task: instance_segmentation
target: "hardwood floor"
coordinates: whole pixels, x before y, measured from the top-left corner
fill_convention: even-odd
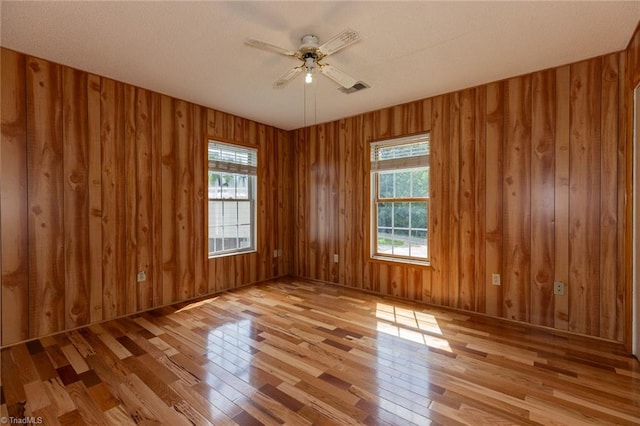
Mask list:
[[[14,346],[1,351],[1,423],[41,419],[44,425],[69,424],[215,424],[264,425],[433,424],[453,425],[462,424],[640,424],[640,366],[620,345],[572,336],[559,336],[524,326],[361,293],[343,288],[285,279],[237,290],[194,303],[185,303]]]

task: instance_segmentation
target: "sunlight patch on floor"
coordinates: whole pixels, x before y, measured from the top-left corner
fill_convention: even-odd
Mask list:
[[[451,348],[447,340],[433,335],[434,334],[439,335],[443,334],[434,316],[423,312],[418,312],[405,308],[396,307],[392,305],[376,303],[376,318],[382,321],[377,321],[377,331],[431,347],[450,352],[452,352]]]

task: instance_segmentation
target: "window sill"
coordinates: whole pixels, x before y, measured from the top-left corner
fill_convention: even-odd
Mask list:
[[[245,255],[255,253],[257,253],[257,250],[253,249],[249,249],[251,250],[241,251],[237,251],[225,253],[218,254],[214,254],[214,255],[210,254],[208,255],[208,259],[214,259],[232,256],[241,255]]]
[[[428,260],[418,260],[401,258],[382,256],[378,255],[374,255],[370,257],[369,261],[375,263],[382,263],[386,264],[393,263],[399,263],[417,267],[433,269],[430,263]]]

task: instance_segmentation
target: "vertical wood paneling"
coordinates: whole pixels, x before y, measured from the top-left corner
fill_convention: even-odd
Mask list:
[[[1,250],[1,286],[0,291],[2,324],[0,330],[3,346],[29,338],[29,266],[28,233],[27,162],[26,59],[24,55],[8,50],[2,49],[2,70],[0,74],[2,95],[1,102],[0,181],[1,201],[0,220]]]
[[[477,87],[475,106],[475,137],[476,141],[475,150],[476,173],[474,179],[475,203],[476,207],[474,220],[475,230],[475,239],[474,244],[475,262],[474,269],[475,305],[478,312],[486,313],[487,295],[487,288],[486,283],[487,271],[486,244],[487,234],[485,214],[487,210],[486,196],[487,190],[487,172],[486,168],[487,156],[487,86]]]
[[[151,212],[152,228],[150,232],[152,236],[151,259],[151,266],[148,274],[153,283],[152,296],[152,306],[161,306],[164,295],[163,276],[163,257],[164,253],[163,246],[163,219],[162,214],[164,206],[163,198],[162,161],[162,99],[161,95],[151,92],[151,108],[150,112],[151,128],[151,180],[152,184],[151,189]]]
[[[569,196],[570,212],[569,217],[570,257],[569,261],[570,285],[570,313],[569,330],[585,334],[597,334],[600,328],[599,324],[600,268],[599,256],[600,250],[599,230],[600,218],[600,124],[600,105],[601,57],[571,65],[570,140],[570,191]]]
[[[448,155],[446,159],[446,168],[448,172],[446,176],[446,182],[447,188],[445,192],[449,196],[446,200],[448,222],[446,226],[447,252],[447,261],[444,266],[448,269],[447,278],[448,294],[446,300],[448,306],[461,307],[460,253],[461,249],[461,226],[460,219],[461,211],[460,207],[461,189],[460,181],[461,163],[460,153],[461,137],[460,129],[461,121],[460,105],[461,91],[444,97],[450,99],[450,118],[449,123],[450,137],[440,142],[448,144]]]
[[[369,257],[372,250],[369,230],[371,219],[371,201],[368,196],[358,197],[357,193],[367,194],[371,194],[370,161],[370,143],[374,138],[373,117],[374,113],[368,113],[362,116],[362,122],[360,125],[362,135],[360,139],[355,141],[363,156],[361,160],[363,164],[362,186],[358,186],[358,180],[354,178],[354,186],[355,201],[363,213],[359,216],[354,212],[354,220],[359,223],[358,230],[361,234],[363,238],[363,253],[360,254],[363,258],[362,283],[357,285],[365,290],[379,292],[379,285],[374,281],[376,268],[379,266],[369,261]],[[362,187],[362,192],[358,189]],[[362,218],[359,222],[358,217]]]
[[[555,176],[554,207],[555,226],[554,269],[554,281],[565,283],[565,291],[563,295],[554,295],[554,327],[563,330],[568,330],[569,324],[569,295],[571,288],[567,286],[569,282],[569,180],[570,110],[570,66],[555,69],[556,77],[556,104],[555,127]]]
[[[258,223],[259,231],[266,232],[273,229],[274,224],[272,215],[268,207],[270,204],[267,198],[260,195],[263,194],[271,194],[271,189],[270,180],[274,173],[272,169],[277,163],[269,162],[262,167],[263,174],[258,179]],[[271,137],[267,137],[265,126],[261,124],[253,123],[249,123],[249,139],[257,143],[259,155],[264,154],[264,158],[273,158],[273,147]],[[270,266],[273,261],[273,251],[276,247],[271,244],[275,242],[267,238],[258,238],[258,251],[266,254],[260,257],[258,271],[257,280],[264,280],[269,274]],[[247,283],[246,278],[241,278],[240,283]],[[241,270],[243,272],[247,269],[243,268]],[[248,260],[252,258],[245,258]]]
[[[503,316],[503,294],[501,286],[492,285],[492,275],[497,273],[504,277],[503,260],[503,199],[502,195],[503,181],[503,154],[504,128],[504,83],[491,83],[487,87],[486,155],[485,159],[486,179],[486,206],[485,215],[486,237],[485,245],[486,267],[486,276],[484,280],[485,293],[485,312],[490,315]]]
[[[530,321],[535,324],[553,326],[554,320],[553,289],[554,261],[554,162],[555,146],[554,142],[555,96],[555,72],[552,70],[535,73],[532,77],[532,117],[531,140],[531,314]]]
[[[64,193],[62,115],[62,74],[60,66],[49,62],[30,57],[27,61],[27,131],[28,153],[28,197],[29,219],[28,227],[29,241],[29,282],[30,336],[34,337],[63,330],[64,326],[65,291],[64,286],[64,214],[63,207]]]
[[[163,305],[176,300],[174,289],[176,285],[176,229],[175,225],[176,211],[176,160],[174,100],[167,96],[162,96],[160,107],[161,111],[160,116],[162,121],[161,128],[161,164],[162,204],[161,208],[162,218],[162,292],[161,300]],[[209,286],[210,291],[215,290]]]
[[[103,320],[103,308],[102,245],[102,161],[101,136],[101,78],[90,73],[87,78],[87,97],[88,119],[87,127],[88,137],[88,192],[89,214],[89,302],[89,322],[94,323]]]
[[[124,85],[124,108],[125,118],[124,161],[126,173],[124,174],[125,210],[124,218],[125,250],[126,254],[125,265],[125,274],[122,282],[118,283],[124,288],[124,314],[136,312],[137,302],[137,275],[139,270],[137,261],[138,247],[138,209],[137,178],[138,174],[137,157],[138,147],[136,146],[137,140],[136,118],[137,96],[136,87],[129,85]]]
[[[470,89],[461,92],[460,103],[460,150],[459,215],[460,239],[459,272],[460,292],[457,304],[461,309],[476,311],[475,280],[475,258],[476,254],[475,235],[475,211],[476,153],[475,124],[476,120],[475,113],[475,89]]]
[[[364,251],[364,247],[356,248],[358,242],[359,226],[353,226],[357,221],[355,213],[357,206],[357,198],[355,180],[364,175],[357,166],[358,155],[364,153],[358,153],[358,146],[354,139],[354,135],[358,129],[353,127],[361,122],[353,119],[344,119],[339,122],[340,129],[338,133],[339,162],[341,169],[339,210],[340,214],[338,234],[342,237],[339,246],[339,257],[340,257],[338,282],[348,286],[358,286],[358,273],[364,265],[358,258]]]
[[[194,268],[194,242],[193,238],[194,232],[193,202],[194,198],[193,173],[194,144],[193,137],[193,114],[192,105],[186,102],[177,100],[174,105],[176,145],[175,155],[176,199],[175,224],[176,228],[176,281],[174,299],[179,300],[191,298],[195,295]]]
[[[433,303],[445,305],[448,287],[446,270],[448,259],[448,246],[444,244],[447,226],[446,204],[447,196],[446,192],[447,148],[448,144],[446,142],[448,135],[446,125],[448,118],[448,104],[445,97],[440,96],[432,99],[432,114],[430,160],[430,171],[429,236],[429,259],[433,269],[431,285],[431,299]]]
[[[632,275],[631,262],[632,232],[629,232],[628,224],[632,221],[631,217],[632,203],[628,200],[633,200],[633,195],[629,196],[633,189],[632,180],[633,168],[632,164],[633,152],[633,131],[630,125],[633,119],[633,115],[630,101],[633,97],[633,84],[628,87],[629,79],[628,56],[623,52],[619,57],[619,102],[618,106],[619,118],[617,159],[618,157],[617,198],[617,230],[617,250],[618,256],[616,264],[616,303],[617,311],[616,340],[624,342],[627,348],[631,348],[633,328],[629,321],[632,316],[633,302],[631,279]],[[638,28],[633,38],[638,54],[637,58],[640,59],[640,28]],[[637,71],[640,66],[636,66]]]
[[[600,164],[601,168],[600,197],[600,291],[600,330],[595,334],[610,339],[616,339],[616,326],[619,326],[617,315],[617,257],[617,192],[618,180],[617,165],[618,137],[619,73],[618,54],[612,54],[604,57],[601,77],[602,81],[601,100],[601,147]]]
[[[530,199],[531,185],[530,181],[531,145],[531,76],[525,76],[507,80],[506,102],[507,114],[505,121],[506,131],[504,154],[504,230],[505,234],[504,249],[504,277],[502,285],[504,286],[504,310],[506,318],[524,321],[529,320],[530,302],[530,237],[531,233],[530,222]]]
[[[124,88],[123,84],[103,78],[101,86],[101,133],[102,177],[102,196],[103,202],[102,231],[103,253],[102,259],[103,281],[103,319],[108,319],[125,314],[125,296],[124,286],[126,261],[125,238],[125,181],[124,122]]]
[[[74,328],[89,323],[89,269],[90,265],[89,234],[89,204],[88,181],[89,152],[88,125],[88,87],[87,74],[64,66],[62,81],[63,107],[63,154],[64,200],[63,210],[64,218],[64,281],[65,329]]]
[[[135,104],[135,192],[137,205],[135,218],[136,253],[135,251],[136,271],[144,271],[146,275],[146,280],[136,283],[136,310],[140,311],[153,307],[153,291],[155,284],[153,271],[154,267],[153,256],[155,243],[153,229],[154,225],[153,214],[154,209],[153,190],[155,183],[152,179],[153,173],[153,156],[152,111],[153,107],[151,93],[142,89],[136,89]]]
[[[280,239],[280,247],[282,251],[282,255],[279,259],[277,275],[279,276],[293,274],[293,243],[294,229],[291,220],[291,214],[293,211],[292,199],[293,189],[291,174],[294,166],[289,133],[282,130],[276,129],[278,149],[277,152],[278,165],[277,176],[277,188],[278,208],[277,212],[278,218],[278,228]]]
[[[207,110],[194,104],[193,119],[193,136],[194,140],[193,159],[193,175],[194,189],[193,193],[194,197],[193,204],[194,226],[194,256],[193,260],[194,264],[195,292],[196,295],[202,295],[208,293],[208,286],[206,274],[207,269],[208,239],[208,228],[205,218],[205,184],[207,180],[205,170],[207,166],[207,148],[205,147]]]

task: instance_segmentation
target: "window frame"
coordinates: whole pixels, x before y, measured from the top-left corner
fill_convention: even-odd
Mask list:
[[[386,139],[374,140],[370,142],[369,164],[370,168],[370,183],[371,187],[369,216],[370,220],[370,258],[375,261],[385,261],[405,263],[428,266],[430,265],[430,247],[429,243],[430,215],[430,203],[431,169],[429,162],[430,158],[430,131],[417,134]],[[378,206],[382,203],[425,203],[427,216],[426,223],[426,257],[422,257],[378,252],[378,231],[380,227],[378,223]],[[380,197],[380,182],[382,174],[390,172],[410,172],[418,170],[426,169],[428,186],[426,196],[421,197],[412,195],[395,197]],[[418,164],[418,156],[409,156],[407,162],[401,159],[389,161],[399,164],[395,167],[387,168],[377,168],[374,150],[380,147],[388,147],[414,144],[426,142],[429,149],[426,155],[426,164]],[[410,234],[413,229],[410,225],[407,230]]]
[[[257,146],[222,140],[218,138],[207,138],[207,166],[206,170],[207,182],[207,230],[207,254],[209,259],[235,255],[239,255],[257,252],[259,234],[257,213],[258,193],[259,184],[258,179],[259,151]],[[210,250],[211,239],[210,231],[213,227],[211,220],[211,202],[221,202],[223,210],[225,202],[249,202],[250,210],[249,216],[250,220],[250,243],[248,247],[225,249],[214,251]],[[210,192],[209,175],[212,171],[220,174],[247,176],[247,198],[210,198]],[[212,161],[209,157],[211,144],[229,147],[229,152],[241,153],[246,152],[255,159],[255,164],[243,164],[218,160],[214,161],[214,165],[212,169]],[[239,234],[236,234],[236,240],[239,240]],[[237,221],[235,225],[227,225],[238,227]],[[221,227],[225,227],[224,223]]]

